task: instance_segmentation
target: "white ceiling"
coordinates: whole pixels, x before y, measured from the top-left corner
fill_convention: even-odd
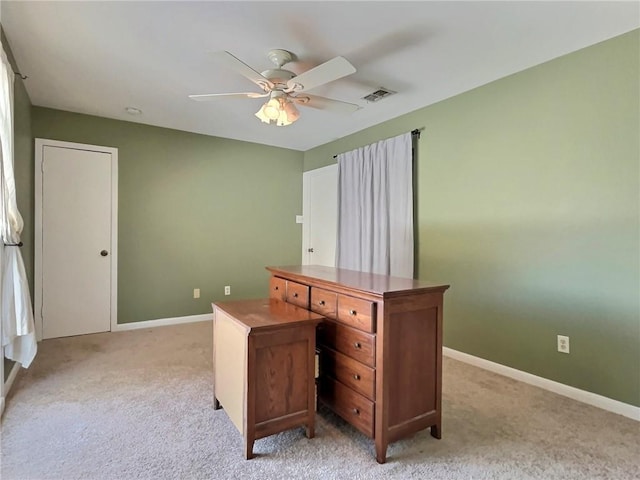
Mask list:
[[[34,105],[289,148],[303,151],[546,61],[640,27],[640,2],[629,2],[423,2],[237,2],[39,2],[2,0],[0,19],[21,72],[29,77],[24,84]],[[254,116],[264,99],[220,99],[210,102],[195,102],[186,95],[259,90],[243,76],[212,61],[211,51],[227,50],[259,72],[272,67],[266,55],[271,48],[282,48],[295,53],[300,61],[285,66],[298,74],[341,54],[357,68],[357,73],[309,92],[360,105],[361,109],[348,116],[301,107],[301,119],[286,128],[263,124]],[[368,103],[360,98],[382,86],[399,93],[375,103]],[[129,105],[143,110],[142,116],[131,116],[124,111]]]

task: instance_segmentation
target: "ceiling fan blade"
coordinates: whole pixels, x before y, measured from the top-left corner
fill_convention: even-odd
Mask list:
[[[293,91],[306,91],[338,79],[356,72],[356,68],[343,57],[338,56],[293,78],[287,82],[288,88]]]
[[[352,113],[361,108],[359,105],[332,99],[324,97],[305,94],[296,97],[290,96],[289,98],[296,103],[300,105],[318,109],[332,111],[338,113]]]
[[[271,89],[275,86],[271,81],[233,55],[227,51],[218,51],[213,54],[215,59],[244,76],[262,88],[264,90]]]
[[[243,93],[225,93],[213,94],[191,95],[187,96],[196,101],[207,101],[216,99],[220,97],[250,98],[259,98],[268,96],[270,92],[262,93],[249,92]]]

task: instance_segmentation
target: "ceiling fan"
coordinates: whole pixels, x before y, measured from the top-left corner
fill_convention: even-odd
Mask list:
[[[342,113],[351,113],[359,109],[358,105],[319,96],[307,94],[307,91],[351,74],[355,73],[356,69],[345,58],[338,56],[309,70],[298,75],[281,67],[294,60],[294,55],[290,52],[280,49],[276,49],[268,51],[268,58],[275,64],[276,68],[258,72],[227,51],[214,52],[214,58],[252,81],[263,91],[261,92],[223,93],[195,95],[188,95],[192,99],[198,101],[205,101],[214,100],[221,97],[258,98],[270,97],[255,115],[263,122],[280,126],[289,125],[299,119],[299,113],[295,105],[299,105]]]

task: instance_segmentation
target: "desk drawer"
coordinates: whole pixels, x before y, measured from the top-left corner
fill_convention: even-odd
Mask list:
[[[269,297],[278,299],[286,302],[286,280],[278,277],[271,277],[269,287]]]
[[[324,320],[318,327],[317,335],[318,343],[329,347],[371,367],[375,367],[375,336],[337,323],[329,320]]]
[[[309,308],[309,287],[310,286],[286,280],[286,300],[287,302],[298,306],[307,309]]]
[[[311,302],[310,309],[314,312],[329,318],[335,319],[337,311],[337,293],[319,288],[313,287],[311,289]]]
[[[374,303],[370,301],[344,295],[338,295],[338,309],[337,320],[355,328],[368,332],[375,332],[374,309]]]
[[[332,377],[361,394],[372,400],[375,398],[375,370],[347,356],[325,346],[320,355],[321,361],[320,374]]]
[[[319,387],[319,399],[328,406],[344,419],[370,438],[374,437],[374,403],[337,381],[326,377],[321,379]]]

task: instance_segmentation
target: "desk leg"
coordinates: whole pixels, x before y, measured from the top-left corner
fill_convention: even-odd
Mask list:
[[[255,439],[249,439],[247,438],[245,442],[245,459],[248,460],[254,458],[253,449]]]
[[[308,363],[307,376],[307,421],[305,427],[306,433],[306,437],[310,439],[315,437],[316,394],[315,370],[316,356],[316,336],[316,326],[314,325],[307,328],[307,332],[309,332],[308,343],[308,355],[307,359]]]
[[[310,418],[305,426],[306,436],[308,439],[314,438],[315,434],[315,422],[313,418]]]
[[[437,439],[441,439],[441,429],[440,424],[438,424],[430,427],[430,435]]]
[[[376,439],[375,444],[376,455],[376,459],[379,464],[383,464],[386,463],[387,444],[381,440]]]

